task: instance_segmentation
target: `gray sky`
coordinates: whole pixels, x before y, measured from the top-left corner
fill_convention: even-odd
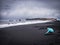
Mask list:
[[[60,17],[60,0],[0,0],[1,4],[0,2],[0,11],[1,9],[0,13],[1,11],[0,18],[4,19],[2,18],[9,19],[7,18],[11,19],[24,18],[36,18],[34,17],[42,18],[46,18],[44,17],[51,18],[55,18],[59,19]]]

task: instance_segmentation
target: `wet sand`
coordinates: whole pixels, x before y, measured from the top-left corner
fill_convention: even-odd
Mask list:
[[[52,22],[50,23],[44,23],[36,24],[24,25],[16,26],[4,28],[0,28],[0,45],[59,45],[60,43],[60,22]],[[55,31],[53,34],[45,35],[46,30],[47,32],[47,27],[52,27]]]

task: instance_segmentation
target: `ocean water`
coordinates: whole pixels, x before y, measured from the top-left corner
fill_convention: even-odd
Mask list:
[[[0,20],[0,24],[12,24],[19,23],[30,22],[37,21],[41,21],[42,22],[44,20],[27,20],[23,19],[21,20]]]
[[[23,21],[15,20],[0,20],[0,24],[12,24],[21,22]]]
[[[51,20],[44,20],[46,21],[40,20],[34,20],[28,21],[24,20],[20,21],[16,20],[1,20],[0,24],[0,28],[10,27],[13,26],[24,25],[34,24],[41,23],[51,22]]]

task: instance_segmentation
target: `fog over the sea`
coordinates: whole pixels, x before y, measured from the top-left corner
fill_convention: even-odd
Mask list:
[[[19,19],[24,18],[55,18],[60,19],[60,0],[1,0],[1,1],[0,5],[1,3],[0,8],[1,11],[0,12],[1,12],[0,17],[0,19],[17,19],[21,18]]]

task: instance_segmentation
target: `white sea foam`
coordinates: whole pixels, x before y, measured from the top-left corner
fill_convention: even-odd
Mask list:
[[[24,25],[34,24],[41,23],[51,22],[51,20],[42,21],[41,19],[41,21],[37,20],[38,21],[29,21],[17,23],[9,24],[0,24],[0,28],[4,28],[13,26]]]

